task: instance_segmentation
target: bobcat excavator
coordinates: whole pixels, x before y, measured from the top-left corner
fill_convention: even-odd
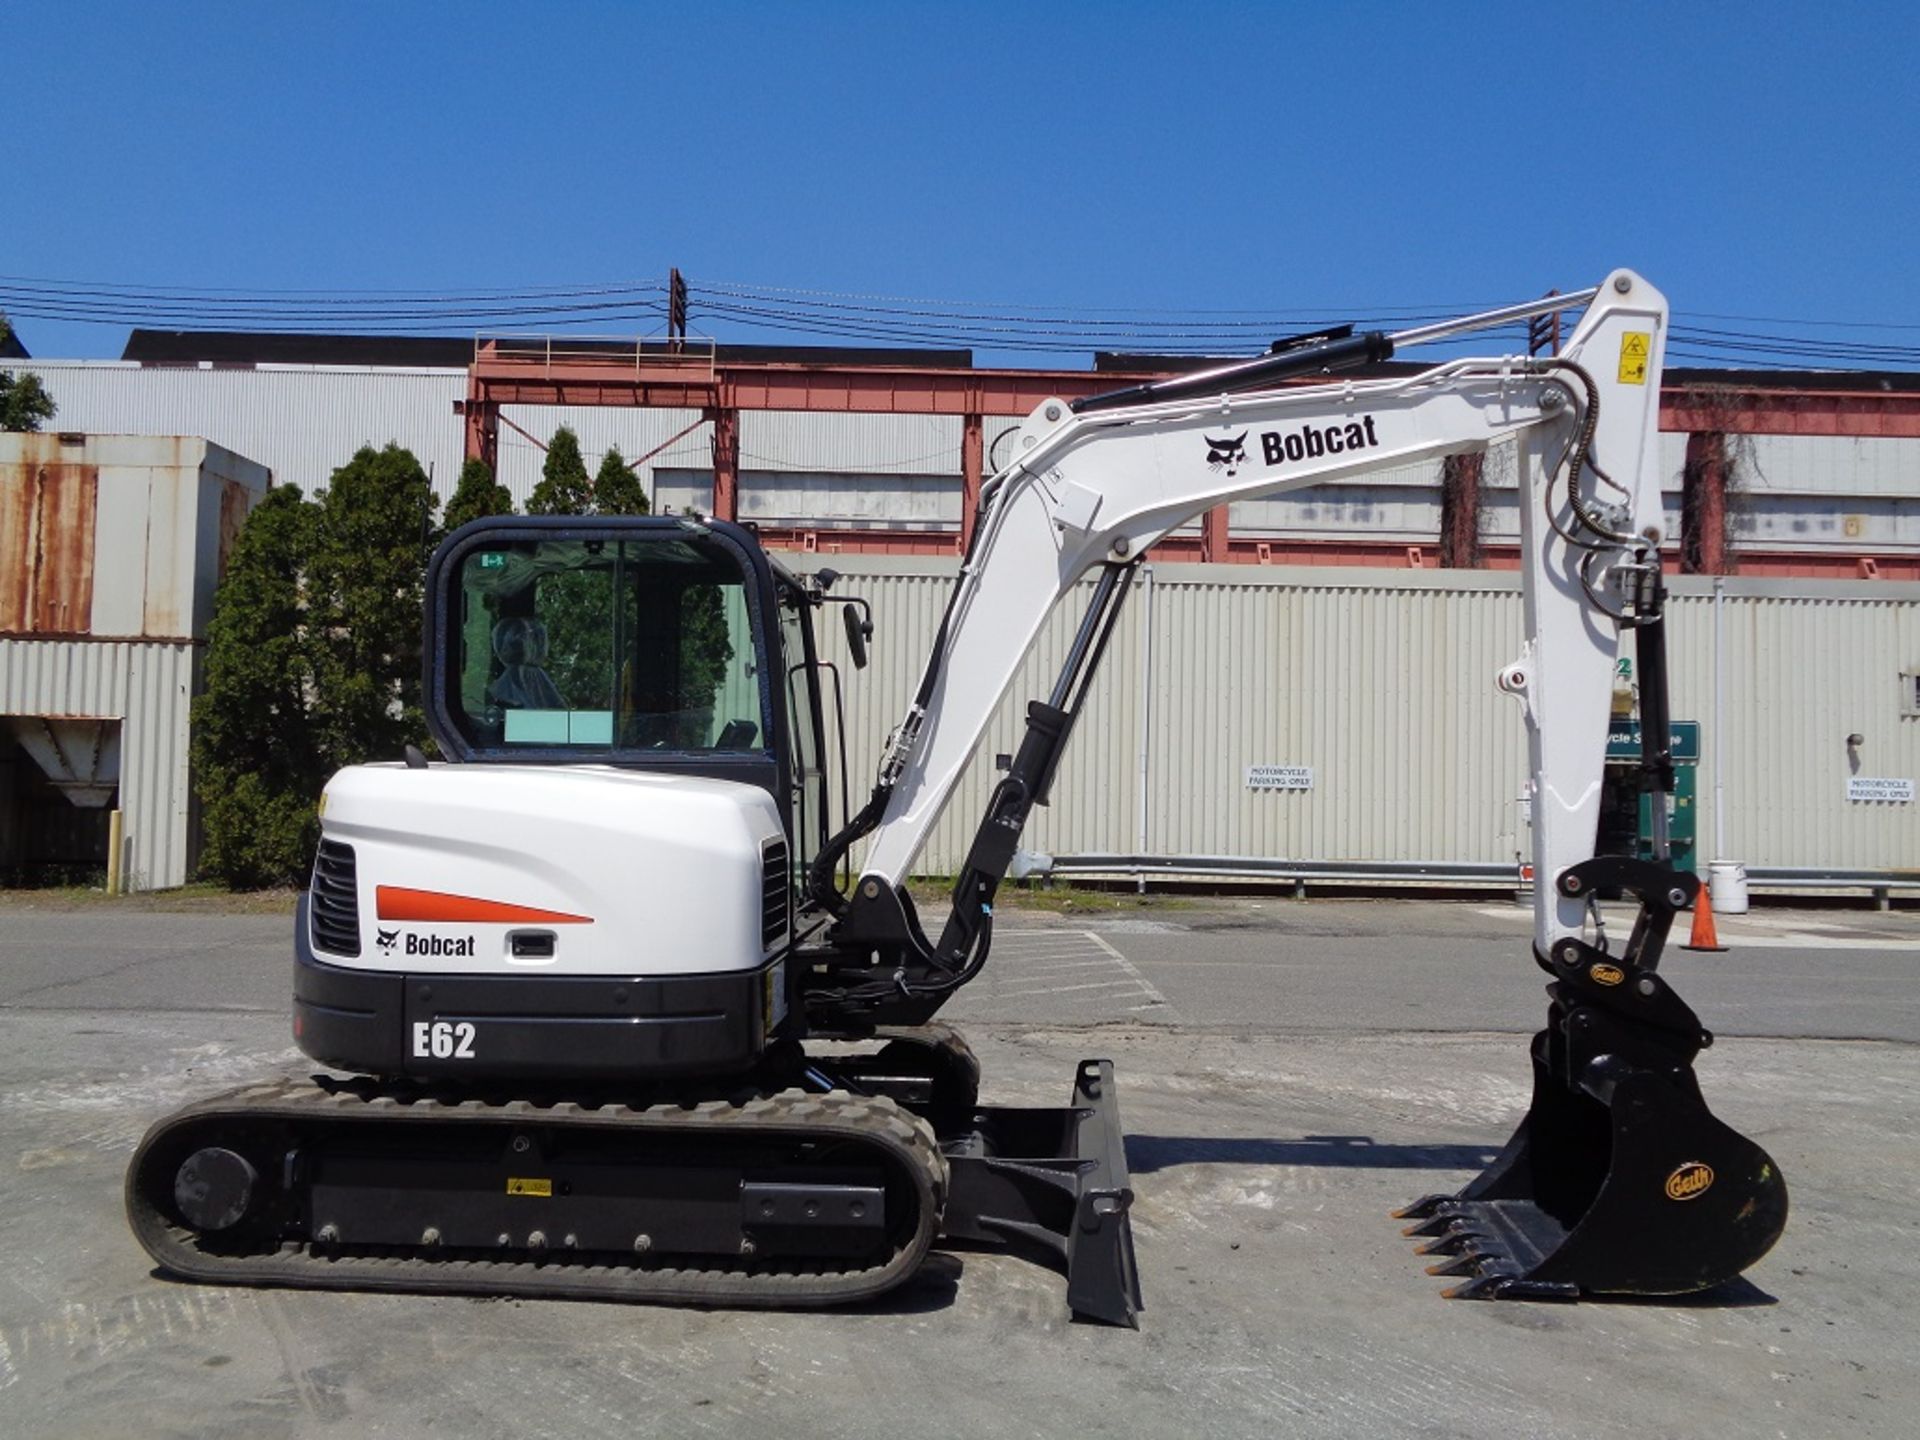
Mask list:
[[[131,1228],[164,1271],[201,1282],[799,1307],[873,1298],[911,1277],[936,1239],[1011,1247],[1063,1268],[1076,1314],[1131,1325],[1142,1305],[1128,1215],[1132,1198],[1111,1061],[1081,1062],[1063,1108],[981,1105],[978,1064],[937,1012],[989,959],[996,897],[1032,807],[1044,802],[1133,578],[1150,545],[1209,507],[1510,440],[1520,460],[1525,644],[1496,682],[1521,702],[1530,742],[1536,961],[1550,978],[1530,1110],[1496,1163],[1456,1195],[1428,1197],[1406,1211],[1462,1297],[1691,1293],[1731,1280],[1768,1251],[1785,1224],[1786,1188],[1767,1154],[1709,1114],[1692,1063],[1712,1038],[1658,970],[1670,926],[1700,885],[1667,861],[1594,856],[1615,652],[1624,631],[1637,638],[1646,792],[1671,792],[1655,430],[1668,304],[1645,280],[1620,270],[1590,290],[1398,334],[1322,332],[1204,372],[1036,409],[1013,435],[1012,459],[982,488],[977,525],[915,695],[888,742],[871,797],[832,832],[817,613],[840,603],[856,664],[872,624],[861,603],[829,600],[834,574],[793,575],[739,526],[695,518],[495,518],[467,524],[440,547],[427,574],[425,704],[441,756],[344,769],[325,788],[319,854],[295,924],[293,1037],[330,1075],[255,1085],[187,1107],[149,1130],[126,1177]],[[908,895],[909,870],[1051,610],[1091,571],[1098,579],[1064,665],[990,797],[936,938]],[[1414,344],[1584,304],[1584,316],[1558,357],[1454,359],[1396,378],[1341,377]],[[1630,895],[1639,915],[1622,947],[1610,948],[1593,898]]]

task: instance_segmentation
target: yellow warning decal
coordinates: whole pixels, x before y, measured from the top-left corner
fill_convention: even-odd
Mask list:
[[[1649,332],[1624,332],[1622,338],[1618,374],[1618,383],[1641,385],[1645,384],[1651,346],[1651,336]]]
[[[552,1197],[552,1183],[550,1179],[509,1177],[506,1182],[506,1194],[512,1195]]]

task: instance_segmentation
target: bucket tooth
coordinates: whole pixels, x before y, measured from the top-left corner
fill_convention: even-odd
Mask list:
[[[1435,1213],[1417,1223],[1402,1228],[1401,1235],[1410,1238],[1426,1238],[1446,1235],[1456,1222],[1457,1217],[1450,1213]]]
[[[1411,1203],[1390,1212],[1390,1218],[1399,1219],[1424,1219],[1431,1216],[1443,1205],[1454,1201],[1455,1197],[1444,1193],[1431,1193]]]
[[[1440,1255],[1457,1255],[1469,1249],[1473,1241],[1478,1238],[1464,1231],[1458,1231],[1444,1235],[1423,1245],[1416,1247],[1415,1254],[1419,1256]]]
[[[1468,1254],[1458,1254],[1449,1259],[1424,1267],[1427,1274],[1431,1276],[1450,1276],[1478,1275],[1480,1271],[1480,1262],[1478,1257]]]

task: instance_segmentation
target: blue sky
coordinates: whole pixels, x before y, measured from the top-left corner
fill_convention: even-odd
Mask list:
[[[1910,5],[1036,5],[27,4],[0,4],[9,106],[0,275],[190,288],[431,291],[661,278],[675,264],[697,282],[1114,311],[1435,308],[1522,298],[1632,264],[1665,289],[1680,312],[1907,325],[1909,330],[1803,332],[1920,347],[1918,7]],[[15,316],[36,356],[118,355],[126,328]],[[793,339],[697,312],[694,325],[724,339]]]

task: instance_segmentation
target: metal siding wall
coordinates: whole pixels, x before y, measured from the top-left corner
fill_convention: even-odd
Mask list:
[[[366,371],[301,367],[248,370],[146,367],[120,362],[35,361],[31,363],[58,403],[60,428],[106,434],[128,433],[201,436],[271,469],[276,484],[293,483],[310,495],[362,445],[398,441],[431,468],[440,494],[450,494],[462,460],[463,430],[451,406],[465,395],[464,371]]]
[[[1157,587],[1149,852],[1166,854],[1239,855],[1322,860],[1508,861],[1517,855],[1514,802],[1526,770],[1518,710],[1493,691],[1490,677],[1517,652],[1520,635],[1519,595],[1503,591],[1192,581],[1171,578]],[[1307,765],[1315,770],[1312,791],[1249,791],[1244,772],[1253,764]]]
[[[1757,435],[1736,440],[1736,458],[1745,458],[1740,481],[1752,492],[1779,491],[1841,496],[1852,495],[1913,496],[1920,491],[1920,440],[1903,438]]]
[[[1384,469],[1358,483],[1334,482],[1297,493],[1237,502],[1230,507],[1230,523],[1234,533],[1265,538],[1281,534],[1405,539],[1411,542],[1430,541],[1439,531],[1441,462],[1426,461]]]
[[[577,433],[589,475],[596,472],[607,449],[616,445],[630,462],[659,447],[701,417],[698,410],[570,406],[566,407],[504,406],[503,416],[545,441],[565,424]],[[499,433],[499,480],[512,494],[516,508],[523,509],[534,486],[539,483],[546,452],[504,424]],[[712,464],[711,426],[700,425],[641,466],[641,475],[657,508],[652,470],[671,467],[709,472]],[[456,447],[460,444],[459,420],[448,413]],[[692,502],[669,495],[664,498],[678,510]],[[706,496],[711,497],[711,479],[706,480]]]
[[[401,443],[429,467],[441,496],[450,495],[462,461],[462,426],[452,407],[466,393],[464,372],[452,370],[367,370],[297,366],[243,370],[143,367],[121,361],[35,361],[31,363],[57,399],[63,428],[93,432],[202,436],[272,468],[277,483],[294,483],[311,494],[363,444]],[[1920,441],[1878,437],[1735,437],[1742,475],[1730,519],[1735,540],[1789,548],[1870,550],[1920,546]],[[961,421],[953,416],[748,412],[742,415],[742,469],[860,476],[958,477]],[[1246,534],[1367,535],[1421,541],[1438,533],[1438,464],[1429,462],[1313,497],[1250,501],[1234,507],[1233,524]],[[511,406],[506,417],[543,439],[564,423],[579,433],[590,470],[613,443],[631,458],[647,453],[698,417],[695,411]],[[521,507],[539,477],[541,449],[504,426],[500,440],[500,477]],[[1513,482],[1495,446],[1486,477],[1487,540],[1515,539],[1511,507],[1499,492]],[[653,464],[679,472],[709,469],[710,434],[703,426],[655,457]],[[1675,534],[1686,436],[1662,433],[1659,454]],[[984,424],[989,468],[1000,436],[1019,422],[993,416]],[[710,488],[658,496],[675,507],[710,504]],[[886,515],[897,497],[881,492],[861,511]],[[1849,535],[1837,509],[1850,498],[1857,534]],[[792,519],[829,519],[836,511],[824,508]],[[940,514],[958,504],[940,494]],[[801,493],[783,508],[812,503]],[[1198,521],[1175,533],[1198,533]]]
[[[912,414],[860,414],[789,411],[744,411],[741,417],[741,468],[867,474],[935,475],[957,477],[960,473],[962,422],[959,416]]]
[[[848,576],[835,590],[871,600],[876,622],[869,669],[856,672],[846,656],[843,630],[831,604],[819,624],[823,655],[840,667],[846,699],[849,790],[856,809],[868,796],[887,735],[900,719],[916,687],[952,586],[954,566],[932,561],[910,573],[884,573],[872,557],[835,556],[835,566]],[[1060,768],[1051,805],[1035,811],[1022,842],[1029,850],[1131,848],[1136,842],[1133,799],[1138,758],[1138,663],[1143,587],[1136,585],[1112,640],[1105,664]],[[1089,581],[1056,610],[999,708],[977,753],[915,866],[922,873],[951,874],[959,868],[998,776],[993,757],[1018,749],[1028,699],[1045,699],[1093,588]]]
[[[188,747],[190,703],[199,686],[201,658],[197,648],[189,644],[0,640],[0,714],[93,716],[122,719],[120,801],[130,848],[125,881],[131,889],[166,888],[185,884],[190,874]]]
[[[1859,775],[1920,779],[1920,718],[1899,715],[1898,673],[1920,666],[1920,593],[1906,585],[1886,600],[1831,594],[1790,598],[1743,595],[1730,580],[1725,610],[1728,733],[1725,738],[1728,857],[1750,865],[1821,868],[1920,868],[1920,803],[1863,803],[1846,800],[1848,734],[1862,734]],[[1713,626],[1711,595],[1688,595],[1674,600],[1671,645],[1675,717],[1702,721],[1704,753],[1698,775],[1701,807],[1699,854],[1711,860],[1713,846],[1712,743]],[[1883,586],[1864,584],[1845,588],[1869,593]]]
[[[739,477],[739,519],[770,526],[941,529],[957,532],[960,528],[961,490],[959,479],[950,476],[750,469],[743,467]],[[710,471],[704,476],[710,488]]]
[[[1522,622],[1517,576],[1396,571],[1332,576],[1300,568],[1246,576],[1225,567],[1155,566],[1148,638],[1146,586],[1136,585],[1085,716],[1064,759],[1051,808],[1036,812],[1023,844],[1045,852],[1240,855],[1319,860],[1517,863],[1529,844],[1518,803],[1526,778],[1525,734],[1517,704],[1494,690],[1493,674],[1518,653]],[[1729,850],[1748,865],[1911,868],[1920,863],[1920,805],[1852,805],[1844,799],[1847,733],[1864,733],[1861,774],[1920,778],[1920,719],[1898,717],[1898,672],[1920,665],[1920,587],[1860,583],[1798,588],[1732,579],[1728,604]],[[868,793],[882,745],[916,685],[952,581],[953,563],[836,555],[842,592],[871,598],[877,618],[872,667],[857,673],[846,663],[838,616],[823,614],[824,653],[841,664],[848,701],[849,787],[857,807]],[[993,784],[992,755],[1017,748],[1026,699],[1044,698],[1082,607],[1065,603],[1049,623],[915,867],[928,874],[956,870]],[[1671,610],[1675,716],[1711,724],[1711,603],[1705,581],[1682,581]],[[1263,763],[1312,765],[1316,784],[1309,793],[1248,791],[1245,767]],[[1142,844],[1138,799],[1142,701],[1151,705],[1147,823]],[[1702,761],[1700,857],[1712,847],[1711,769]],[[1141,696],[1142,642],[1151,640],[1151,697]]]

